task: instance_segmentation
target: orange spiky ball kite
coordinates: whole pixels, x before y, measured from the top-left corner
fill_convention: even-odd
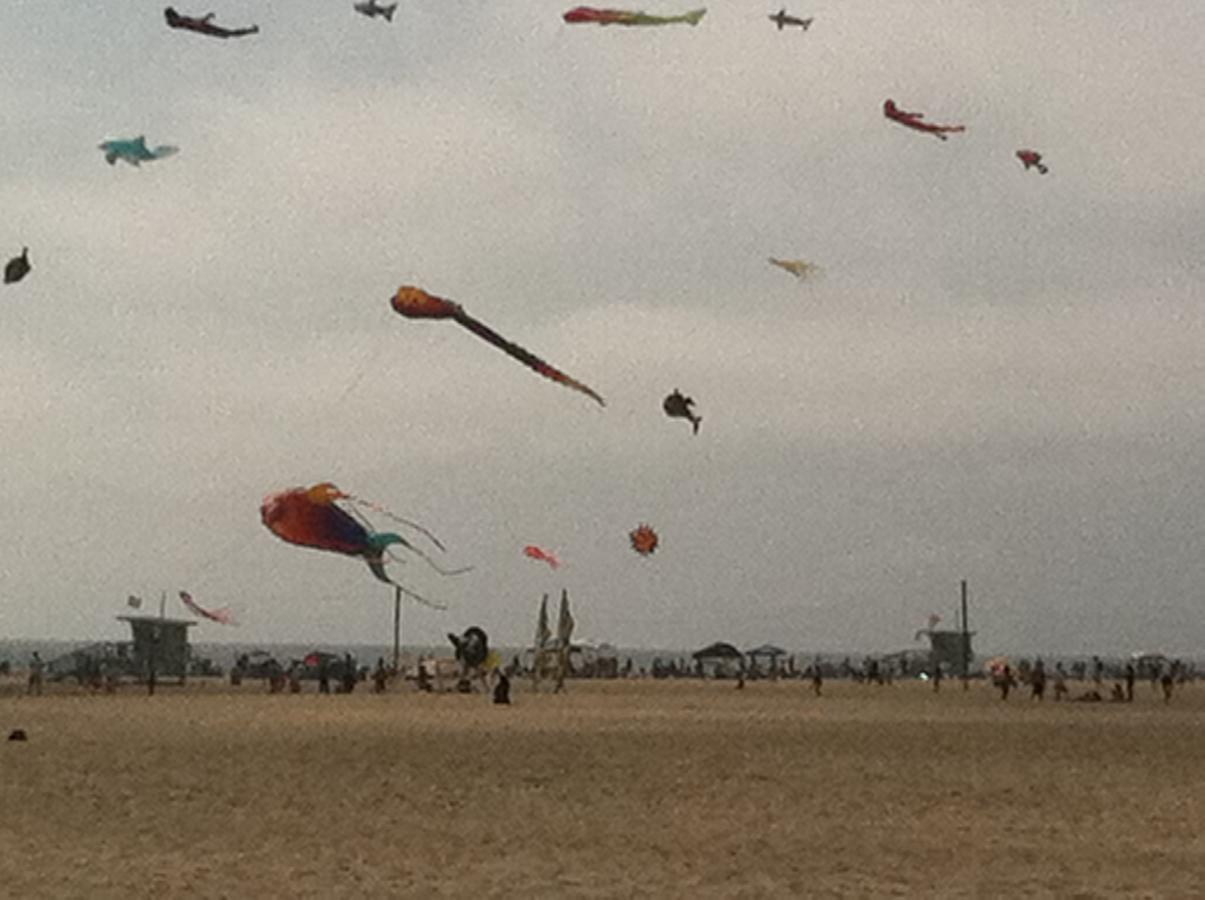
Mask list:
[[[652,554],[657,548],[659,541],[657,533],[647,524],[642,524],[634,530],[629,535],[632,548],[638,553],[644,556]]]

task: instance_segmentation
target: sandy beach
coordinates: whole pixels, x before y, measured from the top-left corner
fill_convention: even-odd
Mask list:
[[[496,707],[479,695],[421,695],[399,687],[383,695],[268,695],[257,681],[236,689],[214,682],[164,689],[150,699],[137,688],[96,696],[56,684],[40,698],[24,697],[14,679],[0,698],[0,728],[24,727],[30,741],[0,745],[0,880],[9,896],[464,896],[1198,896],[1205,888],[1205,821],[1199,762],[1205,727],[1205,691],[1188,685],[1166,706],[1144,684],[1133,704],[1032,703],[1025,695],[1003,704],[987,686],[946,684],[939,695],[918,682],[884,687],[830,682],[818,699],[803,682],[756,682],[737,692],[731,682],[573,682],[563,695],[534,694],[520,684],[512,707]]]

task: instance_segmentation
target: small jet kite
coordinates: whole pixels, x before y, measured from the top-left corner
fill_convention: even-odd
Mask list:
[[[768,16],[770,20],[776,22],[778,30],[783,30],[786,25],[798,26],[801,30],[806,31],[810,26],[814,20],[813,18],[802,19],[788,14],[783,7],[778,13]]]
[[[213,24],[214,13],[209,13],[201,17],[192,17],[180,15],[171,6],[164,9],[165,20],[168,26],[174,29],[188,30],[201,34],[221,38],[239,37],[259,33],[259,28],[255,25],[245,28],[229,29]]]
[[[373,18],[379,16],[384,18],[390,23],[398,4],[386,5],[379,5],[373,0],[363,0],[363,2],[358,2],[353,4],[353,9],[358,12],[368,17]]]
[[[883,112],[886,117],[906,127],[919,131],[932,134],[941,140],[947,140],[947,133],[966,132],[966,127],[962,125],[953,126],[932,124],[922,121],[924,117],[922,113],[907,112],[897,108],[893,100],[889,99],[884,102]]]
[[[228,606],[215,610],[207,610],[196,603],[188,592],[179,590],[179,596],[185,607],[195,614],[221,624],[230,625],[236,624],[231,610]]]
[[[1039,173],[1044,175],[1049,171],[1047,166],[1042,163],[1042,155],[1036,151],[1023,149],[1016,151],[1015,155],[1023,164],[1027,172],[1031,167],[1036,168]]]
[[[657,533],[647,524],[641,524],[628,535],[633,549],[638,553],[644,556],[652,554],[657,548],[659,541]]]
[[[261,520],[266,527],[282,540],[301,546],[363,558],[376,578],[381,581],[395,586],[422,603],[438,608],[444,608],[425,599],[392,580],[385,571],[385,558],[389,545],[398,544],[416,554],[443,576],[465,573],[469,568],[448,571],[440,568],[429,556],[396,533],[376,531],[351,508],[338,505],[337,501],[364,506],[381,511],[380,507],[346,494],[327,481],[308,488],[298,487],[267,495],[261,506]],[[442,550],[444,546],[422,526],[391,514],[385,513],[393,520],[421,532]]]
[[[140,136],[133,139],[116,139],[104,141],[97,147],[105,152],[105,159],[110,165],[114,165],[119,158],[136,167],[143,161],[152,161],[162,159],[173,155],[179,152],[179,148],[169,145],[161,145],[151,149],[147,148],[145,136]]]
[[[783,269],[801,279],[816,273],[819,269],[819,267],[803,260],[785,260],[772,257],[768,257],[768,261],[772,264]]]
[[[4,271],[4,283],[9,284],[16,283],[22,280],[29,272],[32,269],[28,259],[28,248],[24,246],[21,255],[10,259],[6,265]]]
[[[526,545],[523,552],[526,556],[532,559],[545,562],[553,569],[557,569],[560,564],[559,558],[555,554],[534,545]]]
[[[543,376],[587,395],[604,407],[605,403],[602,397],[590,388],[558,370],[521,347],[507,340],[482,323],[469,316],[459,304],[429,294],[419,288],[411,286],[401,286],[391,301],[392,308],[402,316],[414,319],[451,319],[487,341]]]
[[[683,14],[672,16],[662,16],[650,15],[640,11],[632,11],[613,9],[601,9],[585,6],[578,6],[563,14],[563,20],[569,24],[592,23],[601,25],[648,26],[682,23],[697,25],[706,13],[706,8],[695,9]]]
[[[693,433],[697,435],[701,421],[701,417],[696,415],[691,408],[694,403],[692,398],[685,396],[676,389],[663,400],[663,409],[666,415],[672,418],[685,418],[692,424]]]

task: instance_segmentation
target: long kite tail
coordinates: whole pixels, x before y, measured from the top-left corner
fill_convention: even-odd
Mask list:
[[[542,376],[578,391],[592,398],[602,406],[606,405],[604,399],[591,388],[553,367],[523,348],[507,340],[479,321],[471,317],[462,309],[458,308],[453,316],[458,323],[521,362]]]
[[[420,603],[431,608],[439,610],[446,610],[448,606],[430,600],[389,578],[384,566],[384,560],[380,557],[367,557],[366,560],[369,567],[375,577],[384,583],[392,585],[403,593]]]
[[[446,547],[435,535],[419,523],[403,518],[374,502],[353,496],[347,495],[349,501],[372,510],[399,524],[407,526],[423,534],[439,549],[446,552]]]

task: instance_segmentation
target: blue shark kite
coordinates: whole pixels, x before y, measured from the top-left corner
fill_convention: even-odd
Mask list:
[[[116,139],[103,142],[97,146],[105,152],[105,161],[114,166],[118,158],[136,167],[143,161],[152,161],[165,158],[177,153],[179,148],[169,145],[162,145],[152,148],[147,148],[145,136],[140,136],[133,139]]]

